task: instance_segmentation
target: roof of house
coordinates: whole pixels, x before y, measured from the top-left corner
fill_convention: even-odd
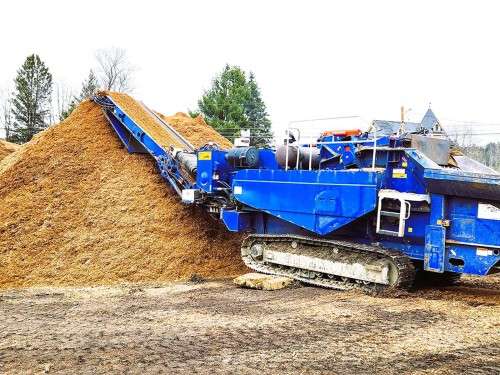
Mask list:
[[[434,131],[434,132],[443,130],[436,116],[430,107],[422,119],[420,123],[414,122],[404,122],[404,129],[406,133],[417,133],[425,129],[426,130]],[[401,126],[401,121],[375,120],[374,119],[373,124],[377,128],[377,132],[380,132],[385,135],[391,135],[397,133]]]

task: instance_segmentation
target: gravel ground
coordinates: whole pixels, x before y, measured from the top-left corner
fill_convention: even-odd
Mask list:
[[[152,285],[126,285],[86,288],[35,288],[0,291],[0,372],[10,374],[29,373],[167,373],[209,374],[220,373],[255,374],[259,373],[302,374],[314,373],[353,374],[414,374],[443,373],[500,374],[500,278],[489,277],[484,279],[465,279],[459,286],[437,289],[422,289],[393,298],[369,296],[354,292],[339,292],[310,287],[297,287],[271,292],[242,289],[233,286],[230,281]]]

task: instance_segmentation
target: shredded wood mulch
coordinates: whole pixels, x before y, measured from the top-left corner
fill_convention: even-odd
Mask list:
[[[240,236],[231,234],[210,218],[197,210],[184,206],[161,178],[152,159],[148,155],[130,154],[124,149],[98,106],[86,100],[63,122],[46,130],[0,164],[0,287],[43,285],[91,285],[121,282],[143,282],[188,279],[194,275],[205,278],[231,277],[247,271],[239,256]],[[200,120],[177,115],[170,118],[172,125],[195,145],[214,140],[218,141],[216,132]],[[133,98],[113,93],[113,98],[127,98],[128,104],[133,103]],[[201,135],[208,136],[202,142]]]

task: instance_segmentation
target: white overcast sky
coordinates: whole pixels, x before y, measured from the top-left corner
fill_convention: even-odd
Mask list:
[[[279,134],[290,120],[346,115],[360,115],[367,119],[398,119],[401,104],[412,109],[408,114],[410,120],[419,120],[430,102],[438,117],[446,124],[456,119],[492,124],[500,123],[500,7],[496,1],[238,1],[123,1],[45,1],[11,0],[2,2],[0,29],[2,48],[0,59],[0,87],[10,86],[17,70],[28,54],[37,53],[46,62],[57,81],[77,90],[94,62],[95,49],[117,46],[126,49],[132,63],[138,67],[135,79],[135,96],[157,110],[168,113],[194,108],[200,95],[210,84],[212,78],[227,62],[255,72],[275,128]],[[500,125],[478,125],[474,132],[500,133]],[[500,134],[489,136],[488,140],[500,140]]]

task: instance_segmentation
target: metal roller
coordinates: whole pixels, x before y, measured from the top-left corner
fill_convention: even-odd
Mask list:
[[[196,154],[184,152],[177,152],[176,156],[175,157],[180,163],[187,172],[194,177],[196,176],[197,170],[197,158]]]
[[[300,169],[309,169],[309,165],[312,169],[318,169],[320,160],[320,150],[316,147],[307,147],[291,145],[288,145],[288,168],[292,169],[297,167],[297,153],[298,155],[298,165]],[[277,148],[276,153],[276,159],[279,165],[283,168],[285,168],[287,156],[286,155],[287,145],[282,145]]]
[[[225,157],[227,161],[235,167],[241,167],[254,168],[258,167],[259,163],[259,152],[257,148],[253,147],[239,147],[237,148],[229,149]]]

